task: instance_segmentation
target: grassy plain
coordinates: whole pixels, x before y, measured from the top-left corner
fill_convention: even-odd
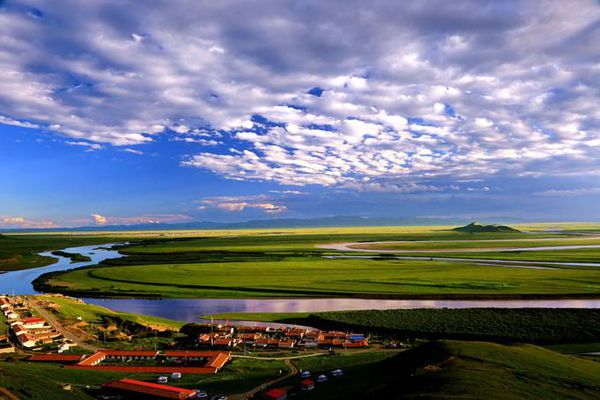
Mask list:
[[[442,261],[327,259],[316,257],[288,258],[276,261],[166,264],[89,268],[75,270],[50,278],[48,282],[54,290],[91,295],[114,296],[146,296],[211,298],[270,297],[367,297],[408,298],[472,297],[565,296],[600,296],[600,269],[591,267],[574,267],[546,270],[514,268]]]
[[[599,239],[581,236],[582,229],[589,233],[599,226],[593,225],[555,227],[542,225],[532,234],[533,227],[518,227],[530,233],[480,233],[474,234],[452,231],[450,227],[382,227],[218,231],[139,232],[133,238],[121,232],[123,238],[128,237],[133,242],[120,250],[129,257],[107,260],[100,267],[82,269],[51,275],[39,289],[92,296],[194,297],[198,298],[337,297],[345,296],[403,298],[596,297],[600,296],[600,269],[593,267],[565,267],[549,270],[522,269],[468,262],[449,262],[429,260],[426,255],[422,260],[396,260],[389,258],[376,260],[338,259],[323,259],[324,255],[345,254],[337,251],[316,248],[318,244],[352,242],[389,241],[407,241],[410,248],[449,248],[448,256],[463,257],[564,261],[587,261],[600,259],[600,249],[559,250],[543,252],[516,252],[460,253],[461,246],[484,247],[502,245],[528,246],[600,243]],[[559,233],[550,233],[544,229],[564,229]]]

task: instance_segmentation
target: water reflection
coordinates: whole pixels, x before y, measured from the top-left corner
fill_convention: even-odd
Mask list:
[[[231,312],[309,312],[376,309],[405,309],[428,308],[537,308],[600,308],[600,300],[573,300],[569,299],[557,300],[392,300],[370,299],[344,299],[336,298],[334,299],[164,299],[160,300],[142,299],[82,299],[86,302],[101,305],[117,311],[137,313],[190,322],[198,321],[199,316],[211,314]]]

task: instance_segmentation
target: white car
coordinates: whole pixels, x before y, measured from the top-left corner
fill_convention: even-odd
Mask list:
[[[182,378],[182,374],[179,372],[173,372],[171,375],[171,379],[177,379],[177,380]]]
[[[330,372],[333,377],[340,377],[344,375],[343,371],[340,369],[336,369]]]
[[[168,383],[168,377],[166,376],[159,376],[157,380],[157,382],[163,384]]]
[[[323,383],[327,381],[328,379],[326,375],[322,374],[317,377],[317,382],[319,383]]]
[[[311,376],[311,375],[310,371],[305,371],[301,372],[301,377],[304,378],[310,378]]]

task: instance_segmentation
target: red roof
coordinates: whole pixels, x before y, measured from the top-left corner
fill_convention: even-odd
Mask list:
[[[184,351],[165,351],[164,354],[167,357],[202,357],[209,358],[216,357],[221,354],[223,354],[222,352],[212,351],[188,351],[182,350]]]
[[[41,318],[31,317],[33,318],[28,318],[23,320],[22,322],[25,324],[33,324],[43,322],[45,323],[46,322],[45,319]]]
[[[185,399],[195,393],[195,390],[186,389],[172,386],[146,382],[132,379],[125,378],[117,381],[111,381],[101,386],[104,388],[108,388],[128,391],[159,397],[171,399]]]
[[[137,357],[141,356],[148,357],[155,357],[158,353],[158,351],[142,351],[120,350],[100,350],[100,351],[108,356],[126,356]]]
[[[273,399],[278,399],[284,396],[288,393],[284,390],[279,388],[275,388],[270,390],[265,393],[265,396],[269,397]]]
[[[55,362],[79,362],[84,355],[78,354],[36,354],[32,355],[28,358],[28,361]]]

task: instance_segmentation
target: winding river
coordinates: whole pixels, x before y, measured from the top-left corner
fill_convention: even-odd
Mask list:
[[[85,302],[101,305],[116,311],[139,313],[189,322],[198,321],[200,316],[217,313],[240,312],[310,312],[369,309],[460,308],[479,308],[483,307],[510,308],[538,307],[545,308],[600,308],[600,299],[521,300],[396,300],[351,298],[299,299],[130,299],[84,299]],[[115,244],[98,245],[66,248],[62,250],[71,253],[78,253],[90,257],[92,261],[72,263],[69,258],[51,255],[49,251],[39,255],[58,258],[57,262],[49,266],[8,272],[0,274],[0,293],[25,295],[38,293],[32,287],[31,282],[43,273],[72,269],[97,264],[106,259],[124,257],[118,251],[109,249]],[[513,263],[531,265],[539,263],[482,259],[487,263]],[[540,263],[546,265],[571,265],[600,266],[594,263]],[[362,257],[358,256],[331,256],[334,257]],[[471,259],[465,259],[465,261],[478,261]],[[414,257],[403,257],[409,259]]]

